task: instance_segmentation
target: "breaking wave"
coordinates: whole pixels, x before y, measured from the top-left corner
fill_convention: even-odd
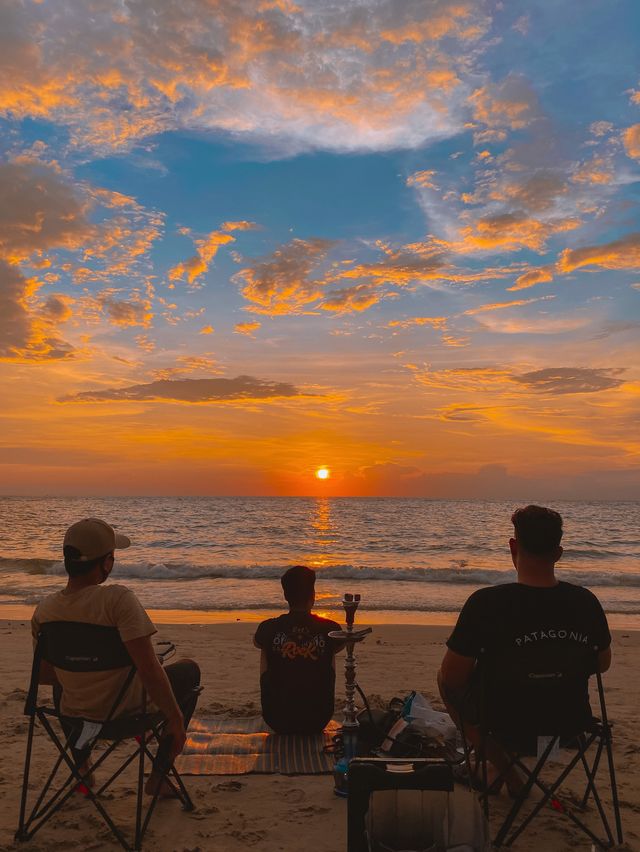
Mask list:
[[[345,563],[326,566],[310,566],[316,568],[319,580],[369,581],[398,581],[410,583],[428,583],[478,585],[492,585],[515,581],[514,571],[468,567],[454,559],[450,567],[386,567],[349,564]],[[113,574],[113,580],[135,579],[157,581],[184,581],[208,579],[263,580],[278,580],[289,565],[284,564],[220,565],[200,565],[178,562],[119,562]],[[582,585],[594,587],[640,587],[640,573],[610,570],[600,571],[558,568],[557,573],[559,578]],[[0,557],[0,572],[39,575],[61,576],[65,573],[63,563],[57,560],[38,558],[25,559]]]

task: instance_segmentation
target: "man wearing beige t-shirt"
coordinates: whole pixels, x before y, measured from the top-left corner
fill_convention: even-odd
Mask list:
[[[130,540],[103,521],[95,518],[88,518],[74,524],[66,531],[63,548],[65,567],[69,577],[65,589],[45,597],[35,610],[32,620],[32,632],[35,640],[43,623],[65,621],[116,627],[138,672],[115,711],[115,716],[136,714],[142,710],[142,693],[145,688],[151,701],[163,714],[167,720],[158,754],[158,764],[169,766],[182,749],[186,738],[185,730],[194,711],[200,677],[199,665],[190,660],[182,660],[163,668],[159,662],[150,639],[156,629],[134,594],[124,586],[113,584],[104,585],[114,567],[114,549],[130,547]],[[63,715],[100,721],[105,719],[128,674],[127,668],[98,672],[69,672],[42,663],[40,682],[52,684]],[[147,785],[147,792],[155,793],[160,779],[153,772]],[[78,754],[77,758],[84,764],[87,756]]]

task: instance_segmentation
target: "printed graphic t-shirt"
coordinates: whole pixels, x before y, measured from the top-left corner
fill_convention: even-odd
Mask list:
[[[593,672],[593,646],[602,651],[609,647],[611,639],[606,617],[599,601],[588,589],[560,581],[555,587],[535,587],[514,583],[481,589],[471,595],[465,604],[447,644],[450,649],[461,655],[487,661],[487,687],[492,719],[496,727],[511,728],[518,725],[538,727],[570,726],[572,719],[581,718],[586,721],[591,715],[588,694],[588,675]],[[562,676],[563,671],[575,671],[575,677]],[[514,674],[510,681],[508,671]]]
[[[321,731],[332,716],[334,708],[335,680],[333,658],[340,645],[327,636],[329,632],[342,629],[338,623],[310,613],[292,612],[261,622],[255,634],[256,644],[267,653],[267,671],[261,676],[261,693],[263,718],[275,730],[282,733],[307,733]]]
[[[72,594],[64,590],[48,596],[37,607],[32,618],[32,633],[35,641],[41,624],[59,621],[80,622],[117,628],[124,642],[154,634],[156,630],[144,609],[132,591],[123,586],[114,584],[87,587]],[[101,672],[70,672],[55,668],[56,675],[62,687],[61,710],[63,714],[101,721],[107,716],[129,672],[129,667]],[[139,712],[142,706],[142,683],[136,674],[116,711],[114,717]],[[148,709],[153,709],[153,705],[148,702]]]

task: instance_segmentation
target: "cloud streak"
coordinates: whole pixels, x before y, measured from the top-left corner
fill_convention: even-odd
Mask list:
[[[513,376],[513,381],[537,393],[554,395],[595,393],[619,387],[623,384],[623,379],[619,377],[626,371],[622,368],[567,368],[559,367],[532,371]]]
[[[86,391],[60,397],[58,401],[64,403],[84,402],[89,403],[110,401],[129,402],[148,401],[152,402],[207,403],[218,403],[244,401],[263,401],[302,396],[306,396],[292,384],[262,380],[249,376],[239,376],[233,379],[219,378],[185,379],[162,379],[144,384],[130,385],[125,387]]]
[[[506,367],[466,367],[435,370],[410,367],[418,383],[428,388],[478,392],[489,392],[496,395],[506,394],[508,399],[509,389],[513,392],[524,391],[550,396],[597,393],[618,388],[623,385],[622,375],[626,372],[624,368],[603,368],[551,367],[532,371],[518,372]]]

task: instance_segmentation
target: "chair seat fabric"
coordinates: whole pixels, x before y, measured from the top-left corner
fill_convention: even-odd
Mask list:
[[[101,740],[117,740],[135,737],[143,731],[148,731],[164,722],[163,714],[159,713],[120,717],[103,723],[96,723],[101,725],[100,733],[97,738]],[[78,717],[60,716],[60,720],[79,730],[83,727],[86,720]]]

